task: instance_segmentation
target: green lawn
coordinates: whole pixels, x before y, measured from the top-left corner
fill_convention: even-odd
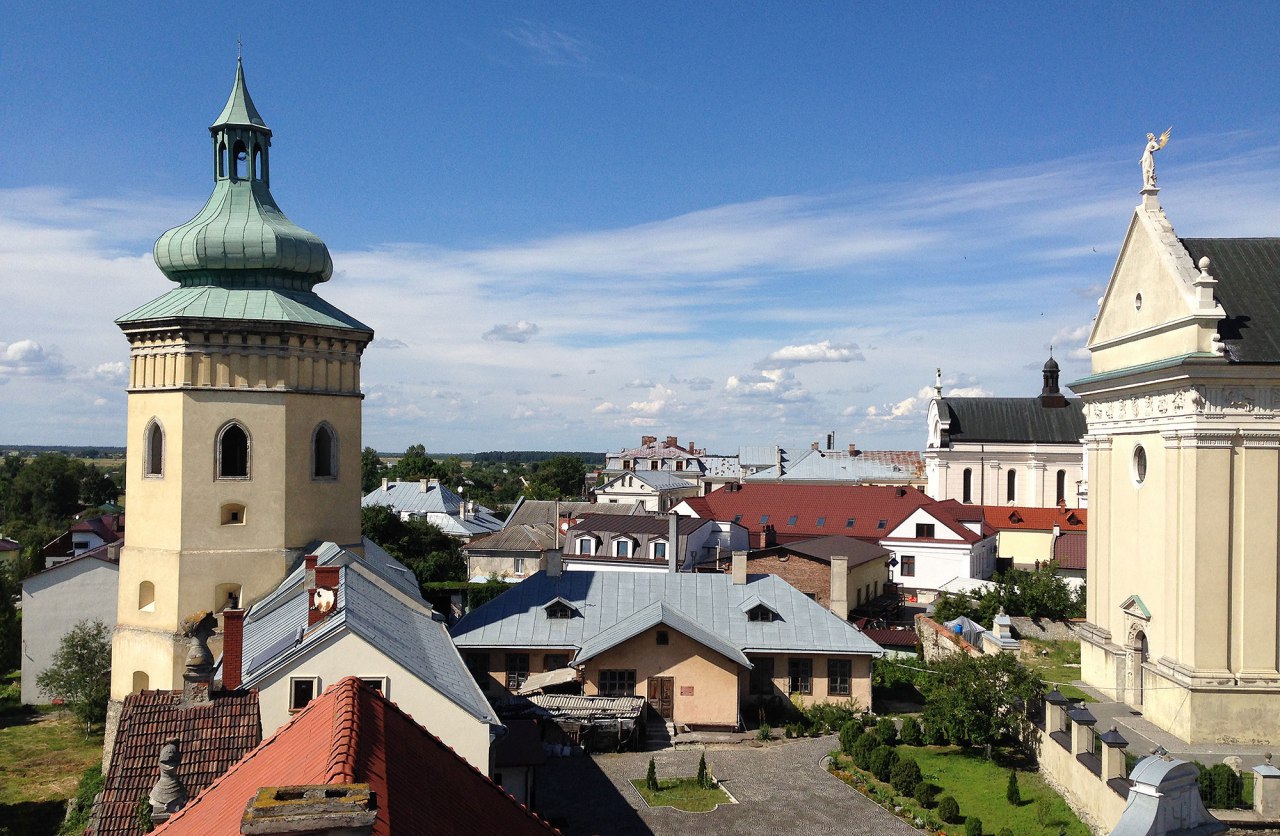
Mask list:
[[[1006,801],[1006,794],[1009,766],[1002,764],[1000,752],[993,761],[987,761],[980,751],[970,751],[955,747],[921,747],[899,746],[897,750],[901,758],[917,760],[925,780],[943,788],[938,797],[950,795],[958,802],[962,816],[976,816],[982,820],[984,834],[996,834],[1006,826],[1016,834],[1058,834],[1061,826],[1069,836],[1090,836],[1090,831],[1078,819],[1062,799],[1047,786],[1037,773],[1019,770],[1018,778],[1022,802],[1015,808]],[[911,810],[920,810],[919,805],[912,799],[899,796],[887,785],[877,781],[867,773],[858,773],[866,778],[868,785],[876,787],[884,794],[896,796],[894,803]],[[835,765],[840,771],[858,772],[847,757],[840,754]],[[952,836],[964,833],[964,824],[945,824],[946,832]],[[937,816],[935,806],[930,812]]]
[[[1055,641],[1024,639],[1035,648],[1035,655],[1023,655],[1022,660],[1042,679],[1054,682],[1069,683],[1081,679],[1080,656],[1080,646],[1078,641],[1066,640]],[[1066,684],[1056,686],[1067,699],[1081,699],[1093,703],[1095,699],[1072,685]],[[1048,651],[1046,655],[1041,655],[1043,651]],[[1047,690],[1054,686],[1045,686]]]
[[[63,818],[66,800],[75,794],[78,782],[83,772],[102,757],[102,736],[99,732],[87,737],[82,727],[68,711],[38,711],[18,705],[17,682],[6,676],[4,685],[0,687],[0,824],[14,834],[51,834],[56,832]]]
[[[714,810],[718,804],[731,803],[730,799],[726,792],[718,787],[707,789],[698,787],[696,778],[658,780],[659,789],[656,793],[647,788],[645,779],[633,779],[631,783],[651,807],[668,806],[687,812],[706,812]]]

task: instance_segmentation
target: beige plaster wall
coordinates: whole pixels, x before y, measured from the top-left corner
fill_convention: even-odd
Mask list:
[[[862,708],[869,709],[871,705],[871,656],[836,657],[825,655],[795,654],[753,654],[748,657],[754,663],[757,659],[772,658],[774,662],[774,676],[772,680],[776,696],[793,699],[806,706],[824,702],[844,702],[852,699]],[[812,693],[791,695],[789,691],[789,658],[812,658],[813,667]],[[830,694],[828,674],[828,662],[833,658],[848,658],[852,661],[851,695]],[[743,671],[739,698],[744,701],[759,699],[759,695],[750,695],[749,672]]]
[[[1044,732],[1040,730],[1038,760],[1041,771],[1051,778],[1056,785],[1061,788],[1074,809],[1085,811],[1091,819],[1102,824],[1109,833],[1117,825],[1127,803],[1127,798],[1119,796],[1102,780],[1077,760],[1073,754],[1053,740]]]
[[[1015,530],[1003,530],[999,532],[997,556],[1001,558],[1012,558],[1014,567],[1028,569],[1034,568],[1035,561],[1045,562],[1052,559],[1053,541],[1052,532]]]

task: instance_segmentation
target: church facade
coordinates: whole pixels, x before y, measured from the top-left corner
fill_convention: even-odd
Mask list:
[[[155,264],[177,287],[117,320],[130,345],[126,487],[131,523],[121,560],[117,626],[113,638],[112,700],[146,688],[181,688],[185,650],[182,623],[196,613],[250,605],[277,586],[313,542],[329,541],[360,551],[361,354],[374,335],[371,329],[323,300],[313,288],[332,277],[332,263],[324,242],[285,217],[270,193],[271,132],[254,105],[238,65],[231,96],[210,129],[213,191],[203,209],[191,220],[162,235],[154,247]]]
[[[1144,717],[1188,742],[1262,743],[1280,738],[1280,307],[1280,238],[1198,239],[1178,237],[1159,202],[1152,175],[1134,213],[1089,339],[1091,375],[1070,385],[1084,402],[1090,500],[1087,623],[1082,632],[1082,677],[1089,685],[1142,711]]]

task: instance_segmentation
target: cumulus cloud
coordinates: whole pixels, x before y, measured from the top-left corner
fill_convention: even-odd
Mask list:
[[[591,410],[595,414],[615,414],[621,411],[619,407],[613,403],[607,401],[599,404]]]
[[[1060,356],[1064,355],[1073,360],[1089,360],[1091,355],[1085,345],[1092,328],[1092,323],[1073,327],[1067,326],[1056,331],[1051,340],[1050,344],[1053,348],[1054,353]]]
[[[741,376],[733,375],[728,377],[724,390],[730,396],[786,401],[807,400],[810,396],[790,370],[784,368],[760,370],[757,374]]]
[[[499,323],[494,325],[491,329],[483,334],[482,338],[487,341],[504,341],[522,343],[528,342],[540,331],[536,323],[525,320],[521,320],[512,324]]]
[[[789,364],[862,361],[866,359],[855,344],[842,345],[833,343],[829,340],[824,340],[818,343],[786,346],[770,354],[766,362]]]
[[[889,403],[878,406],[873,405],[865,408],[864,417],[872,424],[896,423],[909,420],[922,422],[929,403],[936,395],[933,387],[926,386],[921,388],[916,394],[894,403]],[[947,387],[944,380],[944,394],[948,397],[988,397],[993,394],[980,386]],[[853,414],[848,408],[844,414]]]
[[[120,361],[100,363],[89,371],[89,376],[93,379],[110,384],[121,384],[127,379],[127,368],[125,363]]]
[[[68,368],[59,351],[53,347],[47,349],[39,343],[30,339],[24,339],[11,343],[0,343],[0,377],[21,377],[58,378],[64,376]]]
[[[623,388],[648,389],[652,388],[655,384],[654,381],[640,378],[634,378],[627,383],[623,384]]]
[[[373,348],[391,350],[402,349],[408,347],[408,343],[395,338],[385,337],[376,337],[374,341],[369,346]]]

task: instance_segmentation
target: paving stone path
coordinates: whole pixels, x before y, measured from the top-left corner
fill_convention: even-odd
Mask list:
[[[686,813],[669,807],[649,808],[628,781],[645,776],[649,757],[654,756],[659,776],[695,776],[701,749],[586,756],[550,760],[540,774],[539,805],[544,815],[559,822],[567,836],[582,834],[670,834],[674,836],[751,833],[844,834],[851,836],[889,836],[920,833],[824,770],[819,761],[837,745],[835,735],[760,748],[743,745],[707,749],[707,761],[713,773],[739,802],[708,813]]]

